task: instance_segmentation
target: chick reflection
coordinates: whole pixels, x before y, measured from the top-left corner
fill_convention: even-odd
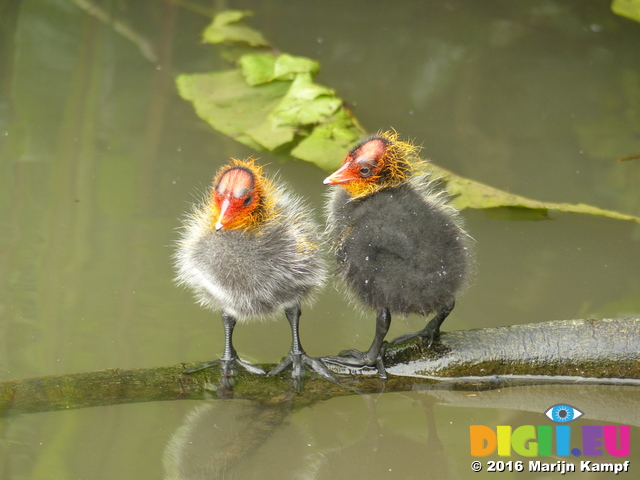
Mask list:
[[[255,402],[240,400],[220,400],[197,407],[188,414],[183,424],[173,436],[164,451],[165,480],[265,479],[272,478],[300,478],[299,472],[305,471],[304,443],[294,427],[285,423],[291,412],[289,406],[264,406]],[[282,452],[287,452],[284,459]]]
[[[423,411],[414,403],[412,408],[393,413],[412,417],[408,420],[418,426],[409,435],[387,420],[388,411],[378,420],[377,405],[379,397],[369,396],[336,398],[293,413],[290,405],[267,406],[244,400],[221,400],[197,407],[186,418],[184,423],[168,443],[164,457],[166,480],[235,479],[251,480],[350,479],[358,478],[377,479],[447,479],[449,475],[430,409],[426,407],[427,421],[425,426]],[[386,403],[385,408],[398,406],[397,401]]]

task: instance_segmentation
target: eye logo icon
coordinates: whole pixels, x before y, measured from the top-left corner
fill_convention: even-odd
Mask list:
[[[548,408],[544,414],[551,420],[557,423],[567,423],[572,421],[582,416],[583,412],[576,408],[568,405],[562,404],[558,404]]]

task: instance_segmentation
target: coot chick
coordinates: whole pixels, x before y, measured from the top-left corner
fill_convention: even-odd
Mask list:
[[[456,295],[467,284],[472,263],[472,257],[469,247],[472,240],[462,227],[457,210],[447,204],[444,193],[436,188],[436,182],[425,170],[426,162],[417,158],[418,148],[411,143],[399,140],[397,132],[381,133],[363,140],[348,153],[340,169],[325,179],[324,184],[341,186],[332,191],[327,208],[328,232],[337,262],[337,273],[346,283],[353,296],[367,307],[377,310],[375,337],[368,351],[349,350],[341,352],[339,357],[325,357],[324,360],[350,367],[377,367],[380,377],[387,378],[383,362],[383,343],[391,322],[391,314],[419,314],[425,316],[436,314],[421,331],[406,334],[391,341],[394,345],[418,336],[430,347],[441,325],[454,307]]]
[[[225,339],[224,353],[220,359],[186,370],[191,373],[221,363],[223,379],[235,375],[235,364],[255,374],[265,374],[263,370],[240,359],[233,345],[232,336],[236,323],[270,316],[282,308],[291,327],[292,347],[286,358],[268,374],[275,375],[291,365],[294,380],[300,385],[305,365],[326,378],[334,379],[321,361],[307,356],[301,345],[298,331],[301,303],[325,282],[326,271],[318,249],[317,230],[308,207],[264,175],[262,169],[253,158],[245,160],[233,159],[216,174],[209,196],[186,219],[175,257],[178,283],[190,287],[201,305],[215,311],[221,310]]]

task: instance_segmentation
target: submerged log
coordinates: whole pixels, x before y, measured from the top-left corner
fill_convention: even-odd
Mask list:
[[[196,364],[182,364],[165,367],[123,370],[117,369],[15,380],[0,382],[0,416],[18,414],[150,401],[213,398],[232,398],[255,400],[267,405],[290,402],[296,405],[306,405],[333,397],[356,393],[393,392],[416,390],[487,390],[519,385],[568,383],[629,385],[640,386],[640,318],[622,319],[570,320],[461,331],[443,332],[432,348],[426,351],[419,339],[388,348],[384,355],[389,379],[382,383],[373,369],[335,370],[341,384],[334,384],[320,378],[308,378],[302,391],[294,391],[287,372],[274,377],[258,376],[241,371],[235,378],[233,392],[222,385],[219,368],[211,368],[191,374],[182,373],[183,369]],[[267,372],[274,365],[262,365]]]

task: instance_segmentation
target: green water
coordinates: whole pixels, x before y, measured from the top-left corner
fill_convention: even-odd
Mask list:
[[[225,67],[213,48],[198,41],[209,18],[178,2],[98,2],[99,7],[119,20],[111,26],[80,8],[86,2],[26,0],[0,3],[0,249],[0,380],[110,368],[148,367],[214,359],[223,351],[220,319],[195,305],[189,293],[174,286],[171,259],[179,218],[205,190],[217,168],[228,159],[256,153],[209,129],[177,95],[172,81],[177,74]],[[406,2],[198,2],[204,9],[222,5],[255,10],[253,24],[283,51],[318,59],[323,67],[317,81],[335,88],[369,131],[391,127],[424,146],[423,153],[440,166],[503,189],[537,199],[590,204],[640,216],[640,161],[614,162],[617,157],[640,152],[640,25],[611,14],[608,2],[548,1],[540,2],[467,1]],[[223,437],[253,430],[245,418],[235,419],[244,406],[211,402],[166,402],[37,414],[0,420],[0,477],[5,479],[312,478],[419,479],[482,478],[470,470],[469,425],[546,425],[545,408],[564,401],[586,412],[583,424],[632,424],[632,468],[640,468],[637,390],[607,387],[586,389],[530,387],[471,395],[385,394],[370,398],[339,398],[296,412],[239,463],[228,464],[217,477],[194,476]],[[477,211],[464,211],[467,228],[477,241],[478,277],[444,325],[445,330],[556,320],[640,315],[640,227],[636,224],[585,216],[551,214],[551,221],[503,221]],[[311,355],[333,354],[344,348],[367,348],[373,334],[373,315],[356,315],[340,293],[329,285],[313,308],[302,311],[302,343]],[[256,362],[277,362],[290,348],[289,325],[281,322],[239,325],[234,340],[243,357]],[[278,175],[322,211],[325,173],[309,163],[281,163],[262,154],[267,170]],[[393,321],[389,337],[422,327],[422,318]],[[601,405],[617,405],[614,416]]]

